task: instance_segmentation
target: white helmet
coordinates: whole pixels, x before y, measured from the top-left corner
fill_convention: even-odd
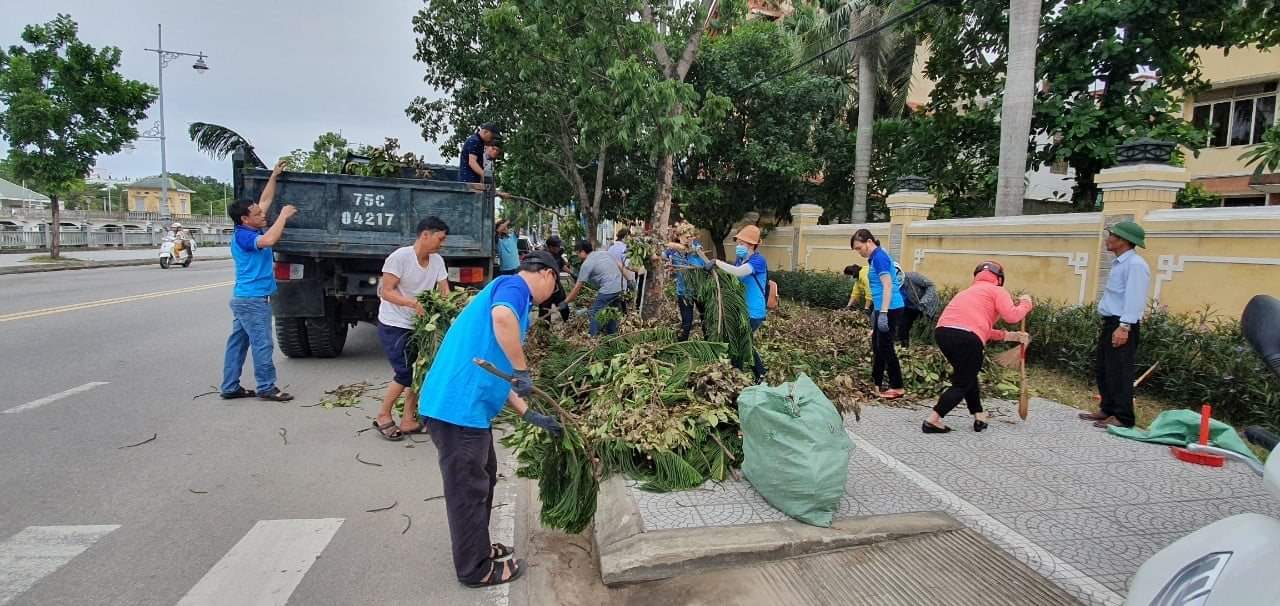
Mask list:
[[[170,227],[173,229],[178,229],[182,228],[182,227],[181,223],[177,222],[173,222]]]

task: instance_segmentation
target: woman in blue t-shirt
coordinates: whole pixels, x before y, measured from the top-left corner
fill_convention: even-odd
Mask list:
[[[701,254],[701,246],[690,229],[677,228],[678,232],[667,245],[664,254],[674,271],[677,302],[681,320],[680,342],[687,340],[692,329],[695,306],[702,317],[704,338],[706,337],[705,308],[692,292],[683,273],[691,268],[703,268],[706,264]]]
[[[760,229],[754,225],[747,225],[741,229],[735,237],[735,263],[731,265],[721,260],[716,260],[716,265],[721,269],[739,278],[744,284],[748,316],[753,335],[764,322],[767,316],[766,298],[768,285],[768,271],[766,259],[758,250],[761,238]],[[757,383],[764,379],[766,371],[757,349],[753,346],[754,366],[753,370]]]
[[[880,245],[868,229],[859,229],[851,239],[851,248],[868,260],[869,283],[874,310],[874,330],[872,338],[873,352],[873,381],[879,390],[879,396],[886,399],[899,399],[905,394],[901,368],[894,347],[894,335],[901,320],[904,304],[901,292],[901,281],[892,258]],[[886,369],[888,373],[889,389],[884,389],[883,382]]]

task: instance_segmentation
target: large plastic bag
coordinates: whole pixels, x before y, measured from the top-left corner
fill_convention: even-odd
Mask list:
[[[842,418],[832,403],[806,374],[802,374],[793,382],[773,387],[765,385],[753,386],[742,391],[737,400],[744,439],[743,473],[756,490],[775,508],[798,520],[815,526],[828,527],[844,493],[852,442],[844,430]]]

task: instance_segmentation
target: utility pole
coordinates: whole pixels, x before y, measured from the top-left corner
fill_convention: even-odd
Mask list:
[[[166,141],[164,111],[164,99],[163,70],[173,60],[183,56],[197,57],[196,61],[191,67],[201,74],[209,69],[205,61],[206,55],[202,53],[191,53],[167,50],[163,49],[162,34],[162,25],[157,24],[157,48],[144,50],[157,53],[158,62],[158,104],[159,114],[158,131],[154,135],[150,132],[144,133],[143,138],[159,139],[161,150],[161,184],[160,215],[161,221],[167,222],[171,214],[168,201],[168,185],[169,179],[167,171]]]

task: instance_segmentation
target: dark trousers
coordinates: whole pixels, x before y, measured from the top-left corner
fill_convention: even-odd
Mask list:
[[[965,401],[971,414],[976,414],[983,411],[980,398],[979,377],[984,360],[984,345],[977,335],[969,331],[955,328],[939,327],[934,332],[935,341],[943,354],[952,367],[952,384],[940,396],[934,410],[940,417],[944,417],[958,405],[961,401]]]
[[[873,351],[873,381],[877,387],[881,387],[887,369],[888,374],[889,388],[900,389],[904,386],[900,364],[894,348],[894,335],[902,320],[903,308],[888,311],[889,329],[887,333],[882,333],[878,330],[874,330],[872,339]],[[876,322],[873,320],[873,328]]]
[[[1135,379],[1135,361],[1140,339],[1140,325],[1135,323],[1131,326],[1127,343],[1118,348],[1112,346],[1112,333],[1119,327],[1119,318],[1115,316],[1103,317],[1097,348],[1096,363],[1096,379],[1101,397],[1100,411],[1109,416],[1113,416],[1125,426],[1134,426],[1135,416],[1133,405],[1133,383]]]
[[[752,344],[753,354],[753,361],[754,363],[753,370],[754,377],[757,382],[761,382],[767,373],[766,369],[759,354],[759,351],[755,344],[755,333],[764,323],[766,319],[749,319],[749,324],[752,332],[753,346]],[[741,369],[741,367],[737,362],[733,362],[733,367]]]
[[[481,582],[491,572],[491,546],[489,527],[494,489],[497,479],[497,465],[491,430],[465,427],[424,416],[432,441],[437,448],[452,548],[452,555],[458,581],[465,583]]]
[[[677,303],[681,320],[681,331],[679,340],[684,341],[688,339],[691,332],[694,318],[694,312],[695,306],[699,314],[702,323],[702,329],[704,340],[706,337],[706,329],[705,308],[702,303],[686,296],[677,296]]]
[[[908,308],[903,308],[903,313],[898,327],[896,333],[898,342],[905,346],[909,346],[911,330],[914,322],[923,315],[919,310]]]

